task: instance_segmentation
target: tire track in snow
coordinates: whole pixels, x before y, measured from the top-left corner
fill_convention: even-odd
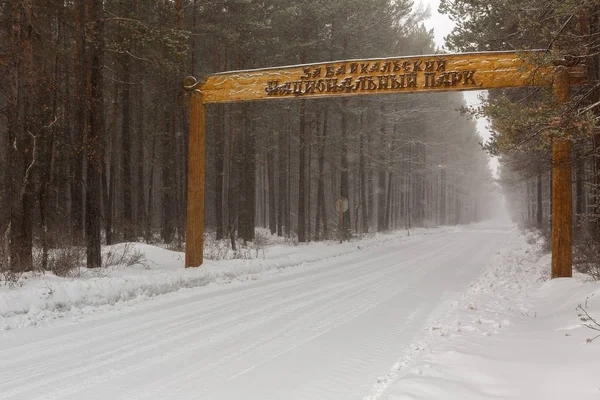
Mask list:
[[[231,399],[266,393],[265,384],[273,384],[268,398],[344,399],[361,398],[380,372],[388,368],[444,299],[438,291],[454,274],[467,281],[471,279],[475,262],[464,253],[477,249],[482,255],[493,249],[494,234],[468,235],[459,232],[400,242],[398,246],[384,246],[323,261],[258,281],[210,293],[194,290],[179,293],[163,301],[156,301],[157,309],[149,312],[130,312],[122,319],[113,318],[80,324],[79,332],[69,332],[65,329],[43,329],[56,336],[31,343],[26,341],[13,349],[0,350],[0,398],[5,399],[79,399],[134,398]],[[22,353],[27,354],[26,363],[15,360]],[[456,271],[444,267],[444,263],[453,263]],[[406,305],[415,299],[423,304]],[[81,353],[85,350],[86,359],[82,360]],[[148,306],[137,308],[146,311]]]
[[[302,291],[294,297],[286,296],[285,302],[250,309],[249,313],[238,315],[231,313],[239,307],[238,303],[242,296],[236,296],[235,300],[228,302],[237,304],[232,308],[223,310],[219,308],[208,316],[190,318],[194,311],[168,318],[163,325],[167,327],[157,332],[148,328],[156,325],[153,319],[141,327],[134,324],[124,331],[118,330],[108,335],[97,336],[93,339],[87,337],[75,348],[87,348],[97,342],[102,345],[93,347],[95,354],[79,358],[78,362],[61,364],[54,358],[61,351],[52,347],[45,347],[52,354],[43,354],[48,360],[42,371],[33,377],[26,365],[20,379],[12,380],[13,391],[0,382],[0,390],[6,398],[19,394],[24,390],[51,384],[72,377],[89,375],[91,370],[101,368],[144,352],[157,349],[175,340],[185,341],[198,336],[204,331],[219,330],[245,320],[254,320],[257,316],[265,314],[273,318],[291,311],[288,305],[303,305],[302,300],[313,296],[322,289],[315,285],[316,289],[309,292]],[[281,297],[281,293],[288,292],[292,287],[302,286],[308,281],[314,281],[330,276],[335,276],[341,265],[344,269],[344,273],[360,273],[352,280],[358,282],[363,279],[362,258],[369,258],[372,262],[387,258],[386,254],[374,257],[371,255],[351,260],[347,263],[334,264],[333,271],[327,270],[320,274],[304,275],[303,279],[293,281],[269,291],[267,297],[261,292],[257,293],[258,298],[253,304],[264,304],[274,297]],[[69,370],[42,380],[35,379],[55,369],[56,364],[69,365]],[[124,344],[112,340],[143,331],[149,332],[138,336]],[[202,340],[189,348],[182,349],[182,353],[204,346],[215,345],[216,341],[208,342]],[[235,315],[212,324],[206,322],[213,316],[224,315]],[[348,281],[325,287],[327,293],[334,287],[343,287]],[[3,359],[15,360],[20,358],[0,353]],[[119,373],[112,371],[109,377],[125,373],[129,369],[120,369]],[[93,376],[93,381],[100,381],[102,374]],[[164,360],[162,355],[151,360],[158,362]],[[230,329],[230,336],[240,331],[240,329]],[[183,322],[174,325],[169,323],[183,318]],[[146,346],[138,346],[140,342],[148,342]],[[199,326],[198,328],[188,330],[188,326]],[[378,277],[374,276],[369,279],[376,282]],[[220,337],[218,341],[224,341],[228,337]],[[23,382],[30,382],[26,387],[22,386]],[[39,352],[32,351],[33,357]],[[280,310],[276,313],[272,313],[276,309]],[[14,349],[15,354],[20,349]],[[11,369],[9,374],[16,371]],[[242,331],[250,328],[246,326]],[[425,242],[420,245],[426,246]]]

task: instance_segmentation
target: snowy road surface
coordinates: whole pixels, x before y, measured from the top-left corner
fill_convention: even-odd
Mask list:
[[[187,290],[155,298],[121,311],[87,317],[76,324],[68,321],[52,326],[29,328],[5,332],[0,337],[0,399],[212,399],[279,399],[352,400],[370,396],[379,377],[386,374],[398,360],[404,356],[427,324],[443,315],[471,282],[481,274],[510,235],[510,230],[480,228],[438,233],[418,237],[298,267],[253,282]]]

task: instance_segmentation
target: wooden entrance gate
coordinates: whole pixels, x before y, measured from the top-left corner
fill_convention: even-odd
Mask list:
[[[570,85],[584,83],[586,71],[580,66],[572,65],[560,60],[549,60],[550,53],[543,51],[531,51],[526,53],[506,52],[491,52],[433,55],[361,60],[351,60],[283,67],[228,72],[210,75],[198,80],[192,77],[185,78],[184,87],[190,98],[190,115],[186,247],[185,267],[199,267],[203,262],[205,147],[205,108],[207,104],[293,98],[300,98],[429,92],[479,90],[533,86],[553,86],[556,102],[568,102]],[[572,236],[571,159],[571,145],[568,139],[553,140],[552,158],[553,162],[552,181],[552,277],[572,276]]]

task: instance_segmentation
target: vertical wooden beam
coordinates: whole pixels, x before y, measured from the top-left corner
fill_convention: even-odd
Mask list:
[[[186,232],[186,245],[185,268],[202,266],[203,260],[204,209],[205,152],[205,108],[202,93],[198,90],[193,90],[191,94],[188,163],[187,219]]]
[[[552,146],[552,268],[551,278],[572,277],[572,199],[571,176],[571,144],[568,131],[565,131],[562,136],[554,138]],[[553,88],[555,100],[558,106],[569,101],[569,72],[563,65],[555,68]]]

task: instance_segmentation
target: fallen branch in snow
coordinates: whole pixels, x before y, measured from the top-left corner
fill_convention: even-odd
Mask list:
[[[582,312],[578,315],[583,322],[583,326],[584,326],[595,331],[600,331],[600,323],[590,315],[587,311],[582,305],[578,305],[577,309]],[[593,338],[588,338],[586,343],[591,343],[600,336],[599,334]]]

